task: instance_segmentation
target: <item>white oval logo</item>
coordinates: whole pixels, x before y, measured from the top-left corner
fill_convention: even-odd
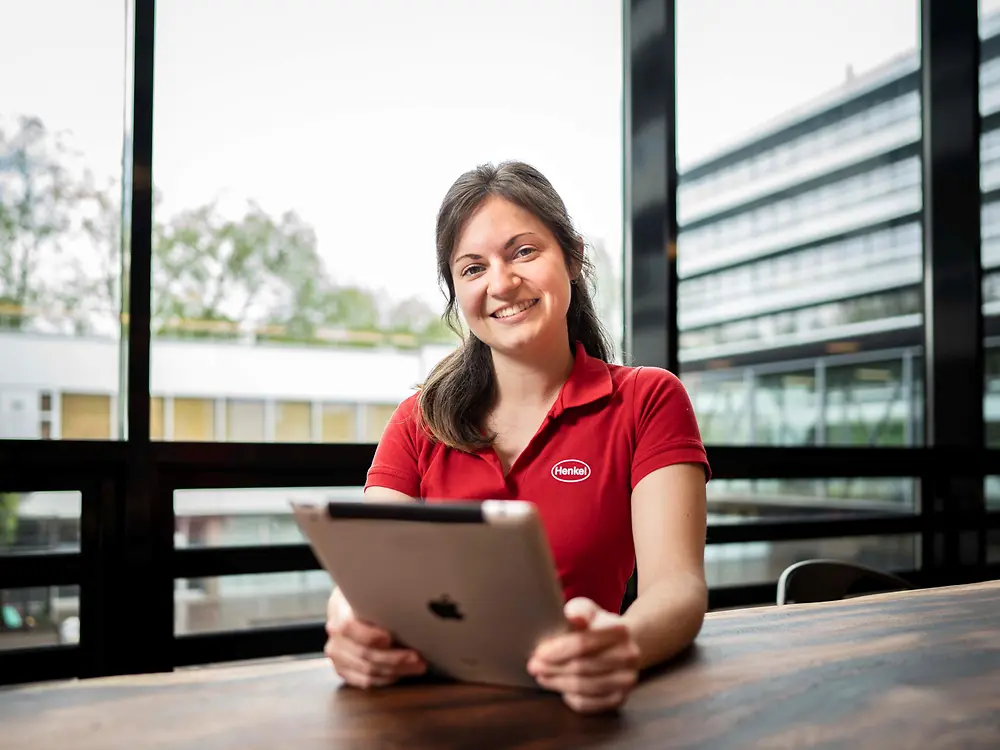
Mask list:
[[[567,459],[557,463],[552,467],[551,472],[552,477],[558,481],[570,483],[580,482],[585,480],[591,475],[591,470],[588,464],[578,459]]]

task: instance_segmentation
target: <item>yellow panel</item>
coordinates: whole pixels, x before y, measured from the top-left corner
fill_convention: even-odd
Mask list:
[[[102,395],[62,394],[61,403],[61,438],[66,439],[110,439],[111,434],[110,396]]]
[[[310,424],[311,420],[311,411],[309,403],[299,402],[278,402],[275,406],[275,442],[309,442],[311,438]]]
[[[150,440],[162,440],[164,436],[164,406],[163,399],[159,397],[151,397],[150,404]]]
[[[396,409],[398,405],[394,404],[390,405],[370,404],[365,406],[366,412],[366,435],[365,437],[368,442],[376,442],[380,440],[385,428]]]
[[[352,442],[356,440],[355,425],[355,407],[339,404],[324,404],[322,418],[322,441],[327,443],[346,442]]]
[[[209,441],[214,440],[214,401],[205,399],[174,398],[174,441]]]

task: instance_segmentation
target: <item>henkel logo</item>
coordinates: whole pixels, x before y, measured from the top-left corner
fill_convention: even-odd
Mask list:
[[[552,467],[551,472],[552,477],[558,481],[570,483],[580,482],[586,480],[591,474],[591,470],[588,464],[578,459],[567,459],[557,463]]]

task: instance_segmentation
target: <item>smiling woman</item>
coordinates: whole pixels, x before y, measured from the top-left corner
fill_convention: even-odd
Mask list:
[[[536,505],[558,570],[573,633],[540,643],[525,666],[540,686],[559,692],[576,711],[600,711],[623,703],[641,668],[672,657],[696,638],[707,604],[703,561],[706,517],[705,486],[710,472],[690,401],[679,380],[664,369],[622,367],[611,362],[611,345],[598,319],[590,292],[591,268],[584,245],[554,187],[539,171],[522,162],[481,166],[460,176],[445,196],[437,217],[437,270],[447,294],[447,319],[459,332],[459,314],[467,329],[460,347],[433,368],[421,390],[400,404],[383,434],[367,477],[366,495],[377,500],[438,502],[523,499]],[[330,600],[327,654],[348,684],[382,686],[425,668],[419,654],[394,646],[388,632],[354,618],[349,602],[337,591]],[[626,584],[636,564],[640,573],[637,600],[623,616],[620,612]]]

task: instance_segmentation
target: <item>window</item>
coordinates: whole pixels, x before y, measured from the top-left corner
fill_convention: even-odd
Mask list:
[[[395,405],[369,405],[366,409],[366,439],[371,442],[377,442],[380,438],[388,422],[395,410]]]
[[[173,427],[174,439],[178,441],[209,441],[215,439],[215,402],[207,399],[181,398],[173,398]]]
[[[117,396],[119,371],[122,165],[126,46],[126,3],[115,2],[70,3],[42,0],[5,6],[3,13],[4,32],[0,55],[0,155],[0,287],[0,363],[16,362],[16,367],[0,366],[0,439],[118,439],[108,411],[99,404]],[[63,406],[61,430],[57,392],[78,394]]]
[[[274,438],[276,442],[310,442],[312,433],[311,426],[311,407],[309,403],[301,402],[280,402],[275,405],[275,434]]]
[[[355,407],[341,404],[322,404],[322,417],[321,436],[322,442],[332,443],[337,442],[356,442],[359,437],[357,429],[357,411]]]
[[[877,82],[903,81],[897,58],[918,65],[918,3],[914,0],[887,0],[881,3],[708,0],[677,0],[677,148],[679,205],[678,288],[718,281],[719,293],[698,304],[679,294],[678,317],[680,374],[692,397],[706,443],[789,446],[816,445],[915,445],[921,441],[919,350],[921,260],[920,112],[910,103],[899,123],[888,115],[901,102],[916,101],[918,76],[896,85],[892,99],[877,91]],[[788,562],[822,553],[863,561],[895,547],[891,538],[708,548],[720,561],[707,563],[714,585],[772,580]],[[835,483],[777,480],[738,487],[712,481],[710,500],[722,523],[778,513],[800,518],[841,504],[833,499]],[[758,160],[745,154],[788,148],[793,158],[771,159],[750,182],[738,183],[728,170],[745,170]],[[856,481],[836,490],[851,500],[845,509],[859,513],[873,489]],[[897,557],[879,558],[882,567],[913,567],[913,539],[904,538]],[[914,512],[912,479],[892,480],[906,501],[893,506],[906,513]],[[714,187],[712,191],[686,193],[687,173]],[[914,231],[904,243],[884,241],[902,224]],[[738,236],[715,231],[744,216]],[[816,28],[824,28],[824,45],[812,45]],[[848,62],[856,75],[849,81],[843,73]],[[793,75],[786,66],[789,59],[797,61]]]
[[[890,84],[902,78],[894,58],[918,63],[918,4],[913,0],[888,0],[875,6],[834,2],[796,4],[775,0],[748,5],[730,0],[677,0],[677,155],[680,192],[694,169],[702,182],[718,176],[717,194],[690,194],[679,217],[678,265],[679,287],[720,279],[722,294],[697,307],[679,294],[680,374],[697,400],[750,412],[723,421],[754,428],[710,431],[708,441],[792,445],[823,444],[829,436],[844,444],[868,444],[868,432],[825,424],[844,389],[815,375],[852,371],[851,352],[882,360],[878,350],[894,351],[885,366],[897,388],[867,386],[861,390],[882,400],[866,408],[865,421],[882,412],[891,413],[891,427],[883,427],[876,440],[909,445],[921,440],[921,432],[903,426],[914,424],[910,394],[918,385],[902,362],[920,352],[905,349],[921,316],[920,296],[912,297],[922,279],[921,240],[918,212],[921,204],[919,140],[895,141],[858,159],[861,142],[837,137],[838,132],[862,122],[866,133],[879,134],[891,126],[887,113],[918,96],[916,76],[904,79],[915,88],[887,97],[836,73],[848,58],[857,77]],[[739,190],[724,170],[757,158],[744,156],[759,143],[762,149],[792,148],[812,165],[809,172],[784,160],[771,161],[754,182]],[[742,236],[721,238],[712,229],[730,224],[734,217],[756,217]],[[811,29],[824,27],[828,43],[821,48],[806,46]],[[744,391],[721,400],[697,390],[723,386]],[[902,225],[915,232],[905,241],[882,242]],[[907,105],[907,123],[919,134],[919,109]],[[720,60],[735,60],[724,76],[715,75]],[[797,59],[797,75],[788,76],[787,59]],[[861,416],[841,411],[835,416],[850,423]],[[860,26],[881,29],[878,35],[861,34]],[[739,151],[726,145],[739,140]]]
[[[111,398],[105,395],[63,393],[61,397],[61,430],[63,439],[97,439],[106,440],[111,437]]]
[[[245,400],[228,400],[226,404],[227,424],[227,439],[231,441],[246,442],[262,442],[265,438],[265,424],[264,405],[263,401]]]
[[[161,397],[152,396],[150,402],[150,438],[153,440],[163,440],[165,436],[164,415],[164,399]]]
[[[41,491],[24,493],[0,492],[0,555],[54,551],[59,552],[77,552],[80,548],[80,531],[81,497],[80,492]]]
[[[622,336],[621,149],[622,46],[621,6],[604,0],[552,0],[487,6],[446,2],[285,3],[281,12],[232,0],[207,3],[188,1],[157,4],[154,127],[155,190],[162,199],[154,208],[152,349],[162,391],[186,394],[174,399],[174,440],[307,441],[333,442],[378,440],[393,409],[458,341],[438,320],[444,306],[436,280],[432,227],[439,202],[457,175],[483,162],[519,158],[537,165],[560,191],[586,240],[599,274],[599,311],[617,341]],[[513,37],[529,54],[482,56],[480,50],[508,48]],[[476,58],[476,66],[456,66],[456,60]],[[225,391],[239,381],[238,401]],[[399,193],[398,178],[413,188]]]
[[[1000,447],[1000,334],[1000,241],[1000,197],[996,191],[1000,186],[1000,128],[995,114],[1000,108],[1000,54],[995,43],[1000,37],[1000,3],[995,0],[980,0],[980,33],[984,58],[980,66],[980,112],[982,116],[980,179],[983,203],[981,221],[982,302],[985,356],[984,411],[986,445],[993,448]],[[996,477],[990,477],[986,484],[988,505],[992,508],[1000,508],[1000,499]]]

